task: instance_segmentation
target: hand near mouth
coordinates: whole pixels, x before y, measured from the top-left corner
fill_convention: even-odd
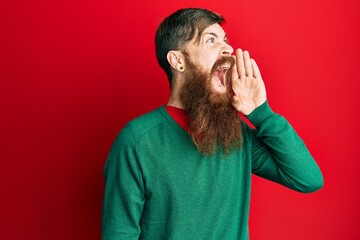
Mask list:
[[[261,76],[260,71],[254,59],[251,59],[248,51],[243,51],[240,49],[236,49],[236,57],[234,56],[236,61],[232,71],[232,89],[234,94],[232,104],[235,109],[240,112],[246,115],[250,114],[253,110],[262,104],[266,101],[266,92],[264,83]]]

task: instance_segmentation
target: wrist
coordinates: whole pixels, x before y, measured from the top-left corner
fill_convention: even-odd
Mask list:
[[[273,114],[275,114],[274,113],[269,105],[267,99],[266,101],[257,107],[250,113],[244,116],[255,126],[259,126],[262,122]]]

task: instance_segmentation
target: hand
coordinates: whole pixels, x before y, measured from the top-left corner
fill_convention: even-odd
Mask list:
[[[246,115],[250,114],[254,109],[262,104],[266,101],[266,93],[265,86],[263,81],[258,67],[254,59],[250,59],[249,51],[243,51],[240,49],[236,50],[235,64],[232,71],[232,89],[234,93],[232,104],[235,109],[240,112]]]

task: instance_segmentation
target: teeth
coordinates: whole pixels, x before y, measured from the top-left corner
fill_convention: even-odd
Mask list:
[[[225,71],[223,70],[227,70],[231,67],[228,65],[224,65],[226,66],[219,67],[218,70]]]

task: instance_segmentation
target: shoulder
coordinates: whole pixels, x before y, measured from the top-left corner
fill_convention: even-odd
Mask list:
[[[118,136],[117,140],[122,140],[121,142],[127,141],[126,142],[132,141],[136,143],[137,142],[142,138],[142,136],[165,123],[167,120],[165,116],[166,112],[165,108],[162,106],[152,111],[142,115],[128,122],[120,132]]]

